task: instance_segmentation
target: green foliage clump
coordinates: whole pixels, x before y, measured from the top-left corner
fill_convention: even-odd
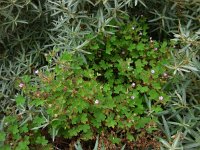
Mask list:
[[[116,29],[115,34],[106,36],[102,35],[97,36],[86,49],[88,51],[92,53],[92,55],[86,55],[86,59],[90,67],[93,68],[98,76],[99,81],[108,84],[113,93],[117,95],[122,92],[125,93],[127,92],[126,88],[128,88],[133,82],[134,86],[134,91],[147,95],[148,99],[153,100],[158,100],[159,96],[163,96],[164,100],[165,94],[161,90],[163,84],[166,80],[168,76],[165,65],[167,65],[170,53],[170,47],[166,42],[160,43],[147,36],[147,26],[144,22],[145,20],[143,17],[139,22],[135,21],[127,25],[123,25],[118,29]],[[121,87],[123,84],[124,88]]]
[[[82,48],[87,42],[85,39],[85,35],[96,32],[103,32],[107,34],[106,27],[110,25],[110,21],[114,18],[115,20],[122,21],[127,14],[126,9],[134,4],[130,1],[124,0],[107,1],[69,0],[71,1],[55,0],[1,0],[0,3],[0,61],[1,66],[0,69],[0,112],[3,114],[5,109],[13,106],[12,100],[15,94],[20,91],[13,87],[13,86],[16,79],[25,74],[31,74],[36,67],[45,65],[43,54],[48,51],[53,49],[54,46],[62,50],[68,50],[84,52]],[[4,116],[0,114],[0,119]]]
[[[7,116],[4,121],[4,133],[5,145],[11,143],[13,148],[24,146],[26,150],[28,146],[46,145],[48,143],[47,139],[50,134],[53,141],[58,137],[62,137],[66,139],[77,138],[85,140],[93,139],[98,135],[108,138],[113,143],[120,143],[121,140],[135,141],[140,136],[141,128],[149,133],[157,129],[156,124],[157,119],[154,115],[162,110],[162,106],[168,101],[168,96],[162,91],[162,87],[167,79],[167,75],[165,65],[167,64],[168,54],[170,50],[167,42],[160,43],[148,38],[146,30],[148,28],[143,18],[142,20],[120,25],[119,29],[113,30],[114,34],[106,36],[99,35],[84,48],[88,51],[93,53],[93,55],[87,55],[85,58],[88,63],[86,65],[82,56],[76,53],[63,51],[58,58],[58,49],[45,56],[48,62],[48,66],[35,71],[36,77],[26,76],[18,80],[17,86],[22,89],[23,95],[16,95],[16,107],[15,111],[7,110]]]
[[[55,47],[62,51],[64,50],[77,51],[81,53],[89,51],[96,55],[86,56],[90,69],[94,70],[94,75],[97,82],[108,89],[106,91],[111,93],[112,98],[118,98],[122,97],[124,91],[130,84],[135,86],[134,90],[137,90],[138,95],[142,97],[142,106],[148,107],[148,112],[144,112],[151,116],[155,106],[162,104],[159,100],[158,104],[155,99],[162,98],[167,99],[160,89],[161,85],[159,79],[163,82],[168,75],[164,71],[166,70],[159,66],[163,63],[153,61],[149,59],[160,60],[165,53],[150,53],[146,56],[148,50],[142,50],[144,45],[151,49],[155,46],[159,52],[162,46],[157,46],[158,43],[154,41],[152,46],[147,44],[149,40],[143,32],[138,31],[133,33],[136,39],[126,36],[127,42],[119,40],[119,36],[124,37],[122,33],[115,32],[113,24],[112,23],[113,19],[119,23],[124,21],[124,16],[130,15],[130,17],[143,15],[148,18],[151,34],[154,39],[163,40],[163,37],[171,38],[174,34],[175,39],[178,43],[172,55],[174,58],[164,63],[174,72],[175,77],[170,80],[168,88],[171,92],[172,101],[164,108],[165,110],[161,113],[168,123],[164,123],[163,131],[167,133],[168,143],[162,141],[168,149],[173,140],[169,138],[177,132],[180,133],[174,141],[179,140],[179,146],[183,146],[184,149],[199,148],[199,130],[198,126],[199,106],[200,69],[199,56],[199,27],[200,29],[199,16],[200,4],[199,0],[161,0],[109,0],[104,1],[84,0],[72,0],[68,1],[54,0],[0,0],[0,65],[0,120],[5,115],[14,114],[18,115],[19,112],[26,112],[33,107],[25,107],[26,109],[13,105],[13,98],[16,93],[21,93],[18,86],[14,88],[14,83],[21,75],[30,74],[37,68],[45,64],[42,54],[48,49]],[[89,34],[96,34],[104,32],[97,39],[102,42],[95,41],[88,48],[83,50],[83,47],[89,42],[84,38]],[[25,118],[30,121],[33,117],[25,113]],[[1,133],[0,139],[5,139],[5,133]],[[127,47],[132,38],[134,43]],[[38,111],[46,115],[45,111],[39,109]],[[151,70],[155,71],[154,75],[150,74]],[[138,97],[132,95],[136,102]],[[50,68],[54,69],[54,64],[48,69],[52,71]],[[114,34],[111,36],[104,36],[109,34]],[[164,77],[158,76],[164,73]],[[41,126],[46,127],[48,123]],[[135,43],[142,43],[139,46]],[[18,120],[12,123],[17,124]],[[56,133],[54,129],[51,133]],[[111,25],[114,29],[110,30]],[[147,78],[151,75],[151,79]],[[26,138],[25,143],[28,143]],[[148,92],[154,90],[150,93]]]

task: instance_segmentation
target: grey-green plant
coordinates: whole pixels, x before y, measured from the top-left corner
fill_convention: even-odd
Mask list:
[[[3,112],[8,106],[12,107],[13,102],[12,97],[16,94],[18,90],[14,85],[17,78],[24,74],[29,74],[33,72],[35,68],[44,64],[44,60],[42,54],[44,51],[44,47],[50,40],[49,35],[51,31],[47,30],[51,27],[48,11],[45,6],[46,0],[42,1],[36,0],[0,0],[0,33],[1,31],[0,40],[0,107],[1,105],[0,112],[1,113],[0,120],[3,116]]]
[[[199,79],[195,74],[199,74],[199,71],[194,74],[192,72],[185,72],[181,74],[178,74],[177,72],[177,76],[169,83],[172,89],[174,89],[171,93],[171,100],[168,104],[164,111],[159,114],[162,116],[162,120],[160,126],[164,133],[165,133],[166,137],[164,140],[162,137],[161,141],[166,148],[167,144],[165,143],[172,143],[174,138],[177,134],[181,134],[181,138],[178,138],[177,143],[179,143],[178,147],[184,149],[184,150],[188,150],[192,149],[197,150],[200,148],[200,131],[199,129],[200,121],[199,117],[200,113],[199,109],[200,111],[199,96],[200,98],[199,90],[200,84]]]
[[[199,137],[199,128],[200,122],[199,117],[200,91],[200,57],[199,59],[200,51],[200,41],[199,43],[200,35],[200,12],[200,1],[196,0],[184,0],[180,1],[178,0],[174,1],[168,0],[160,1],[152,1],[153,6],[156,2],[160,3],[160,7],[156,8],[152,6],[150,11],[154,16],[150,16],[149,22],[152,27],[154,27],[154,31],[159,31],[156,35],[162,40],[163,35],[171,35],[167,38],[172,38],[175,43],[174,51],[171,52],[172,57],[171,61],[171,65],[167,66],[173,74],[170,78],[170,82],[168,82],[168,86],[166,86],[166,90],[170,90],[171,100],[165,109],[160,115],[163,116],[161,123],[162,129],[166,136],[166,139],[162,138],[161,143],[163,144],[163,148],[168,149],[176,148],[189,150],[190,149],[198,150],[200,148]],[[175,147],[173,147],[173,138],[180,134],[182,136],[176,139],[178,145]],[[151,5],[145,4],[149,7]]]

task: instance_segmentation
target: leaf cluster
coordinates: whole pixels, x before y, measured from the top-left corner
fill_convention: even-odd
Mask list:
[[[58,137],[62,137],[66,139],[75,138],[85,140],[93,139],[98,135],[104,136],[110,141],[115,144],[119,144],[122,140],[135,141],[140,136],[141,128],[149,133],[157,129],[156,124],[157,119],[154,115],[162,110],[161,106],[168,100],[168,96],[162,91],[162,87],[166,79],[164,66],[167,59],[162,56],[170,51],[167,46],[167,42],[160,43],[149,39],[146,32],[147,27],[144,19],[137,23],[136,21],[126,24],[121,25],[119,30],[114,31],[115,34],[105,37],[100,35],[93,41],[84,48],[94,54],[85,56],[87,64],[85,64],[84,59],[77,53],[64,51],[57,57],[58,50],[56,49],[45,56],[49,64],[36,72],[37,77],[25,75],[16,85],[20,85],[23,93],[16,96],[16,111],[7,110],[7,116],[4,121],[4,132],[5,146],[9,143],[14,143],[10,147],[15,148],[21,145],[28,146],[47,145],[46,139],[50,134],[53,141]],[[46,129],[48,133],[43,133]],[[99,51],[101,56],[99,57]]]

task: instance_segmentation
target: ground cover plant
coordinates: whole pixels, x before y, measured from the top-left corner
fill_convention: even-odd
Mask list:
[[[17,95],[15,112],[8,110],[8,116],[3,120],[5,147],[9,147],[12,149],[22,149],[35,148],[39,145],[47,145],[50,139],[54,141],[59,137],[63,139],[87,140],[91,139],[94,140],[98,135],[102,138],[106,139],[110,142],[112,147],[105,145],[109,148],[118,148],[114,146],[125,142],[133,142],[129,146],[130,148],[137,147],[138,139],[144,135],[148,135],[149,139],[142,138],[148,143],[143,144],[141,148],[158,147],[158,143],[153,135],[156,133],[157,127],[156,123],[157,119],[154,115],[162,110],[162,106],[170,99],[161,88],[168,78],[169,74],[166,71],[167,60],[170,55],[170,47],[166,42],[160,43],[149,38],[146,32],[148,28],[143,17],[142,19],[125,24],[121,24],[119,28],[115,29],[114,34],[105,36],[101,34],[91,41],[85,49],[93,55],[87,55],[84,60],[79,53],[72,55],[72,52],[63,51],[58,58],[56,54],[60,51],[54,51],[46,55],[49,65],[35,72],[39,77],[32,77],[27,75],[18,80],[17,84],[22,90],[22,94]],[[87,61],[87,65],[84,61]],[[101,49],[101,51],[96,50]]]
[[[5,109],[13,104],[13,99],[18,89],[13,88],[14,83],[17,78],[24,74],[30,74],[39,66],[45,65],[45,60],[43,56],[44,53],[53,49],[53,47],[57,47],[61,50],[70,50],[84,52],[82,48],[87,42],[84,37],[91,32],[102,32],[106,33],[106,27],[110,25],[110,20],[114,18],[119,21],[123,21],[123,17],[127,15],[126,8],[134,4],[130,1],[105,1],[72,0],[68,1],[58,0],[46,0],[42,1],[38,0],[8,0],[2,0],[0,3],[0,29],[1,33],[0,38],[0,61],[1,65],[0,78],[0,89],[1,93],[0,97],[1,109],[1,119],[4,115],[3,114]]]
[[[162,130],[165,136],[159,134],[154,131],[148,135],[141,130],[134,134],[136,141],[132,142],[141,149],[150,144],[142,137],[152,138],[155,134],[160,139],[161,149],[199,149],[199,91],[199,41],[199,34],[200,22],[199,18],[200,4],[199,0],[130,0],[71,0],[67,1],[57,0],[46,0],[42,1],[36,0],[2,0],[0,3],[0,29],[1,33],[0,38],[0,97],[1,141],[7,135],[3,118],[12,114],[19,114],[18,110],[22,109],[20,105],[16,105],[16,95],[22,95],[25,99],[24,88],[19,87],[21,76],[27,75],[31,77],[31,84],[35,82],[40,83],[34,76],[39,76],[34,73],[38,68],[47,65],[50,73],[55,67],[54,61],[49,63],[46,60],[44,54],[56,49],[58,50],[50,57],[56,56],[57,61],[63,52],[67,50],[75,53],[78,60],[80,57],[84,60],[82,69],[87,69],[84,64],[87,62],[95,77],[96,82],[104,87],[109,85],[109,91],[112,92],[112,97],[123,97],[123,91],[122,82],[128,87],[130,81],[135,85],[135,89],[142,98],[142,105],[145,109],[144,113],[139,115],[143,117],[149,114],[151,118],[158,118],[156,126]],[[167,61],[168,71],[160,81],[166,82],[165,86],[161,88],[167,96],[163,98],[169,97],[169,101],[162,101],[167,104],[162,106],[163,111],[160,110],[155,117],[155,113],[150,113],[147,111],[155,109],[154,105],[158,106],[145,89],[142,94],[140,85],[151,89],[153,84],[145,85],[149,75],[144,79],[139,76],[131,77],[131,69],[136,72],[139,70],[146,73],[146,69],[150,69],[152,66],[145,65],[145,61],[149,62],[149,58],[158,60],[163,57],[156,54],[154,59],[151,52],[148,57],[142,57],[143,53],[147,53],[146,50],[134,53],[127,49],[130,40],[128,36],[125,38],[127,42],[121,40],[117,40],[119,36],[124,37],[122,33],[112,36],[111,35],[121,28],[126,30],[123,24],[131,21],[134,17],[139,18],[145,16],[149,29],[144,32],[140,27],[136,26],[129,32],[137,39],[133,39],[136,49],[132,44],[133,51],[140,49],[137,43],[142,39],[142,44],[151,48],[147,41],[152,40],[156,51],[157,46],[156,43],[161,47],[163,41],[172,39],[177,42],[171,54],[167,53],[166,57],[171,56]],[[46,144],[43,135],[50,135],[45,129],[45,133],[36,132],[37,142],[32,142],[35,138],[30,139],[32,147],[41,144]],[[104,142],[111,139],[98,137],[96,143],[89,141],[90,149],[100,147],[105,150]],[[57,144],[64,140],[56,136],[55,141],[48,145],[47,150],[51,147],[57,148],[65,144]],[[28,134],[26,136],[25,142],[18,145],[13,145],[10,141],[11,146],[17,146],[26,149],[28,142]],[[76,149],[81,149],[81,142],[83,145],[83,149],[87,149],[82,140],[74,145]],[[124,131],[121,137],[119,133],[114,134],[119,136],[123,144],[126,143],[123,139],[127,138]],[[20,133],[30,132],[31,124],[27,131],[20,130]],[[132,64],[125,56],[137,62]],[[20,116],[14,125],[20,124]],[[127,70],[122,67],[128,66],[130,62],[130,68]],[[49,136],[45,139],[51,141],[53,137]],[[38,111],[43,112],[45,109],[40,110],[38,105]],[[38,72],[43,73],[45,69],[42,69]],[[151,37],[146,37],[146,31]],[[132,82],[132,77],[138,81]],[[157,71],[152,69],[156,76]],[[161,94],[159,89],[156,94]],[[120,48],[126,49],[120,52]],[[129,21],[126,20],[127,16],[129,16]],[[158,81],[157,77],[152,80]],[[76,62],[75,57],[72,62]],[[27,119],[32,119],[30,115]],[[126,74],[121,73],[125,70]],[[84,81],[88,80],[85,76]],[[121,48],[118,43],[123,46]],[[112,57],[112,61],[108,59]],[[138,99],[134,96],[134,100]]]

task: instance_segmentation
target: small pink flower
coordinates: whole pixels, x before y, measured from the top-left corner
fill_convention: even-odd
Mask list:
[[[125,51],[122,51],[123,56],[125,53]]]
[[[136,85],[134,82],[130,85],[133,87],[137,86]]]
[[[154,74],[155,72],[155,70],[151,70],[151,73]]]
[[[95,100],[95,104],[99,104],[99,100]]]
[[[36,69],[34,73],[37,74],[40,72],[37,70]]]
[[[164,99],[163,96],[160,96],[159,99],[161,101]]]
[[[135,96],[131,96],[131,99],[134,100],[135,98]]]
[[[26,86],[22,83],[20,83],[19,86],[20,88],[24,88],[22,87]]]
[[[157,49],[159,48],[154,48],[155,51],[159,50]]]
[[[166,77],[169,75],[166,73],[164,73],[163,76]]]

